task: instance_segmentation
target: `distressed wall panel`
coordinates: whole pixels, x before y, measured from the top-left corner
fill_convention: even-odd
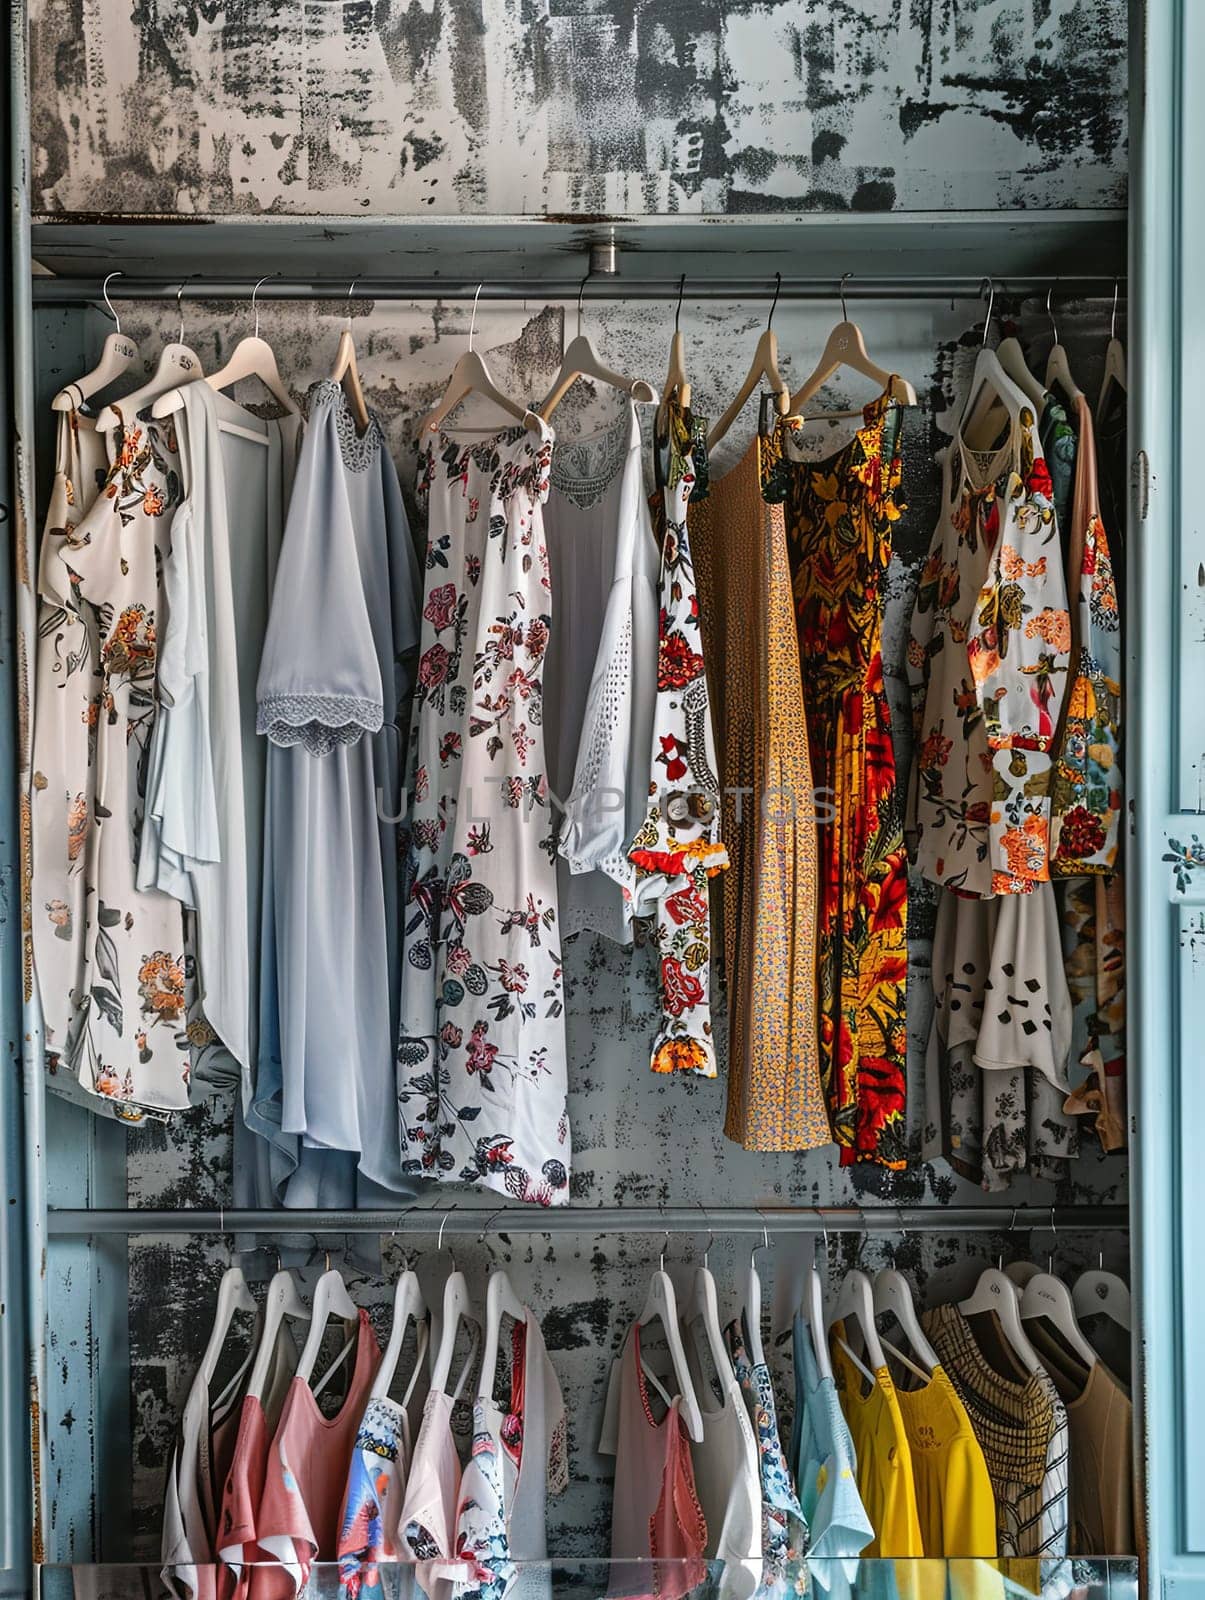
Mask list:
[[[1125,205],[1126,0],[334,0],[166,0],[132,7],[128,0],[32,0],[34,210],[128,215],[185,212],[596,214],[1040,207]]]
[[[721,1136],[724,1082],[668,1081],[647,1072],[647,1050],[655,1014],[654,973],[648,951],[627,952],[585,937],[566,946],[571,1106],[576,1154],[574,1197],[579,1204],[729,1204],[974,1203],[976,1192],[941,1164],[918,1166],[887,1184],[872,1171],[840,1171],[830,1150],[799,1157],[746,1154]],[[584,1236],[457,1243],[457,1257],[478,1292],[491,1257],[510,1260],[517,1286],[541,1315],[573,1416],[572,1488],[556,1511],[552,1547],[562,1555],[596,1556],[607,1548],[610,1465],[595,1452],[608,1362],[643,1293],[659,1239]],[[134,1464],[132,1529],[116,1531],[104,1554],[109,1561],[154,1553],[169,1442],[207,1327],[224,1249],[209,1239],[135,1240],[130,1244],[130,1401]],[[933,461],[954,397],[964,391],[979,344],[975,305],[859,306],[869,349],[912,379],[923,404],[909,420],[906,478],[909,509],[896,528],[884,647],[902,760],[908,757],[901,660],[914,587],[936,514],[939,478]],[[360,368],[369,400],[383,418],[412,512],[415,422],[436,398],[469,330],[469,306],[378,306],[354,303]],[[128,1195],[131,1206],[219,1205],[230,1201],[230,1101],[200,1106],[168,1129],[147,1128],[129,1136]],[[564,307],[534,304],[479,311],[476,340],[505,391],[533,397],[544,392],[559,359]],[[764,308],[686,301],[682,323],[697,405],[715,415],[744,370],[764,318]],[[296,392],[326,371],[346,315],[346,302],[265,306],[261,324]],[[657,380],[648,359],[667,350],[673,306],[591,301],[586,321],[609,365]],[[898,1255],[922,1291],[936,1297],[963,1285],[1001,1241],[940,1235],[904,1241]],[[1060,1195],[1050,1184],[1017,1185],[1009,1203],[1112,1202],[1125,1196],[1125,1161],[1093,1154],[1091,1144]],[[912,909],[909,1003],[910,1071],[915,1087],[928,1029],[930,899],[917,893]],[[776,314],[785,374],[798,383],[810,368],[833,319],[830,308],[788,302]],[[1095,394],[1107,335],[1108,306],[1060,307],[1060,329],[1080,384]],[[187,337],[212,371],[249,325],[247,306],[185,305]],[[79,317],[40,312],[43,395],[74,376],[80,363]],[[781,1239],[760,1266],[779,1330],[796,1300],[806,1244]],[[123,307],[123,324],[150,357],[178,329],[174,305]],[[1057,1261],[1071,1271],[1102,1248],[1109,1263],[1125,1270],[1125,1238],[1077,1234],[1057,1240]],[[748,1248],[718,1244],[713,1255],[726,1316],[734,1314]],[[384,1313],[399,1252],[393,1245],[384,1277],[364,1270],[352,1285],[356,1299]],[[422,1281],[434,1293],[447,1266],[429,1238],[418,1241]],[[719,472],[744,449],[754,424],[752,405],[717,455]],[[1031,307],[1021,331],[1043,357],[1050,338],[1045,316]],[[697,1257],[707,1236],[673,1242],[668,1263],[676,1273]],[[462,1189],[431,1189],[422,1204],[465,1201]],[[881,1262],[891,1245],[882,1240],[864,1247],[863,1265]],[[67,1347],[55,1383],[72,1386],[67,1364],[84,1358]],[[130,1471],[125,1457],[102,1464],[102,1479]],[[845,1239],[837,1264],[851,1265],[860,1243]],[[62,1142],[82,1114],[63,1106]],[[1053,1241],[1041,1234],[1025,1244],[1043,1257]],[[856,379],[840,404],[868,398]],[[66,1408],[50,1408],[52,1435]],[[95,313],[95,338],[96,344],[108,324]]]

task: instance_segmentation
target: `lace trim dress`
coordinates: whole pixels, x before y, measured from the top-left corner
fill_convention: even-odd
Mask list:
[[[415,1185],[402,1171],[394,1066],[400,977],[398,844],[404,735],[419,634],[420,575],[395,469],[376,415],[361,435],[341,385],[326,379],[310,388],[307,425],[283,536],[257,684],[257,727],[268,739],[263,981],[280,1049],[262,1054],[254,1099],[258,1119],[301,1142],[301,1173],[288,1181],[288,1203],[312,1206],[319,1168],[354,1171],[378,1189],[412,1195]]]

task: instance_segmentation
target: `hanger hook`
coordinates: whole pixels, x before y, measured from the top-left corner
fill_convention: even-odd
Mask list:
[[[191,275],[180,282],[177,292],[177,309],[180,320],[179,333],[177,343],[184,344],[184,315],[182,305],[182,298],[186,284],[190,281]]]
[[[675,311],[674,328],[675,333],[679,332],[680,322],[680,317],[683,301],[686,278],[685,272],[683,272],[680,278],[678,297]]]
[[[254,336],[259,337],[260,319],[257,298],[259,290],[263,284],[271,278],[280,277],[279,272],[265,275],[258,280],[252,289],[251,303],[254,320]]]
[[[782,281],[782,275],[780,270],[775,275],[776,282],[770,310],[767,318],[766,331],[769,332],[771,328],[774,314],[777,306],[781,291]]]
[[[763,1241],[760,1245],[755,1243],[751,1249],[750,1258],[751,1269],[755,1264],[758,1250],[769,1250],[771,1242],[764,1217],[759,1209],[758,1214],[762,1222]]]
[[[477,1245],[484,1245],[486,1233],[492,1223],[506,1207],[498,1207],[489,1214],[486,1219],[478,1236]]]
[[[1051,1234],[1051,1245],[1048,1254],[1047,1272],[1053,1274],[1054,1255],[1057,1244],[1057,1228],[1055,1220],[1055,1206],[1052,1202],[1050,1209],[1049,1230]]]
[[[1052,307],[1053,284],[1048,287],[1048,291],[1046,301],[1046,311],[1050,322],[1055,344],[1058,345],[1060,342],[1057,324],[1054,315]]]
[[[839,287],[843,322],[848,320],[847,312],[845,288],[846,281],[854,275],[850,272],[844,272],[841,277]]]
[[[454,1203],[443,1215],[438,1233],[437,1246],[437,1254],[443,1249],[443,1240],[446,1227],[452,1212],[457,1209],[459,1203]],[[453,1270],[455,1270],[455,1255],[449,1245],[449,1254],[452,1261]]]
[[[219,1237],[224,1236],[225,1232],[224,1215],[224,1207],[219,1204]]]
[[[702,1217],[708,1228],[708,1242],[704,1252],[703,1261],[704,1268],[708,1270],[710,1250],[714,1242],[714,1232],[711,1227],[709,1217],[703,1201],[696,1201]]]
[[[1115,278],[1114,285],[1112,308],[1110,327],[1110,340],[1116,339],[1116,323],[1119,293],[1119,279]]]
[[[484,285],[480,282],[474,295],[468,342],[468,349],[472,353],[478,302]]]
[[[986,349],[994,305],[995,287],[992,278],[988,276],[982,280],[980,288],[980,297],[982,298],[985,287],[988,292],[988,303],[984,321],[984,327],[982,347]]]
[[[347,320],[348,330],[350,331],[352,323],[352,318],[351,303],[359,276],[358,275],[352,279],[347,292],[348,307],[347,312]]]
[[[107,308],[116,325],[116,332],[121,333],[121,326],[120,319],[109,296],[108,289],[109,282],[115,277],[124,275],[123,271],[113,271],[105,276],[102,287],[102,294]]]

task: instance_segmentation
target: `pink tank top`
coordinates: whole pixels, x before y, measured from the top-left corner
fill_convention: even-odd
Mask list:
[[[255,1525],[257,1508],[262,1494],[268,1450],[268,1430],[263,1406],[259,1398],[247,1396],[243,1400],[233,1457],[222,1495],[216,1544],[219,1556],[233,1571],[221,1570],[217,1576],[217,1600],[246,1600],[252,1572],[252,1564],[262,1559],[256,1543]]]
[[[281,1564],[256,1568],[251,1585],[252,1600],[291,1600],[307,1582],[312,1562],[336,1560],[341,1506],[354,1441],[380,1358],[380,1349],[366,1312],[360,1309],[354,1365],[342,1405],[334,1417],[324,1417],[308,1381],[293,1377],[267,1459],[263,1491],[255,1521],[255,1536],[264,1558]]]
[[[632,1567],[624,1576],[623,1584],[645,1581],[660,1600],[679,1600],[705,1578],[706,1522],[697,1496],[689,1439],[680,1412],[680,1400],[676,1395],[659,1420],[642,1365],[639,1325],[633,1324],[622,1354],[613,1371],[602,1450],[616,1455],[612,1518],[612,1560],[628,1562],[654,1560],[647,1575]]]

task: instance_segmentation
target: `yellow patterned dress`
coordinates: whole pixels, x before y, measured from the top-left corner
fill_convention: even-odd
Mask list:
[[[884,586],[891,553],[892,527],[903,509],[897,499],[901,476],[899,411],[886,394],[865,408],[862,427],[844,448],[818,461],[803,454],[803,418],[783,418],[765,453],[765,494],[783,503],[819,829],[820,877],[818,966],[822,1071],[832,1125],[844,1165],[870,1161],[895,1170],[906,1164],[905,1131],[907,874],[902,819],[882,665]]]

